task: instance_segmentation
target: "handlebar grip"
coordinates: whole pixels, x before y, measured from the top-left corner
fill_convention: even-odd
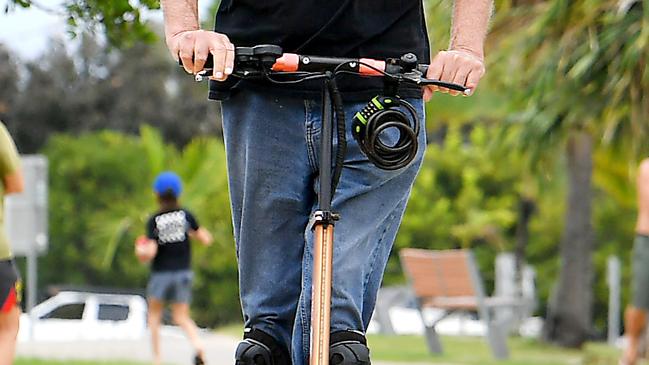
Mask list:
[[[433,85],[437,86],[456,91],[459,91],[466,94],[471,90],[465,86],[453,83],[444,82],[444,81],[422,78],[420,84],[425,86],[426,85]],[[429,65],[425,64],[417,64],[417,71],[421,72],[421,74],[425,77],[429,69]]]
[[[279,58],[283,55],[282,48],[276,45],[263,44],[250,47],[236,47],[234,51],[235,63],[253,61],[271,65]],[[210,69],[214,68],[214,62],[212,53],[208,53],[204,66],[204,69]],[[178,62],[182,67],[182,61],[179,56]]]

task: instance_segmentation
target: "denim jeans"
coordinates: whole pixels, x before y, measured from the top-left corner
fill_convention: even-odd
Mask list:
[[[313,99],[245,90],[222,102],[223,126],[227,158],[233,221],[239,269],[240,298],[246,327],[261,329],[291,350],[294,365],[308,364],[312,262],[312,232],[307,227],[310,216],[317,207],[320,132],[322,122],[320,98]],[[425,147],[425,128],[421,126],[418,155],[408,167],[394,171],[384,171],[374,166],[362,152],[351,134],[351,118],[368,103],[345,103],[348,145],[342,175],[333,200],[333,211],[339,213],[342,219],[335,224],[333,270],[331,331],[350,330],[365,332],[370,320],[385,267],[415,178],[420,167]],[[414,106],[423,122],[423,104],[421,99],[410,99]]]

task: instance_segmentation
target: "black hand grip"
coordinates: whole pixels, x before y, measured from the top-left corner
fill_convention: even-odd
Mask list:
[[[467,91],[471,90],[462,85],[451,83],[449,83],[437,80],[429,79],[421,79],[421,82],[418,84],[422,86],[427,86],[432,85],[441,87],[452,90],[458,91],[464,93],[469,92]]]
[[[251,47],[235,47],[235,68],[238,63],[243,62],[248,62],[252,60],[258,60],[263,63],[272,65],[276,59],[282,56],[283,51],[280,46],[263,44]],[[212,69],[214,66],[213,55],[209,53],[204,65],[204,69]],[[180,66],[183,66],[180,56],[178,60]]]
[[[471,90],[462,85],[452,83],[444,82],[444,81],[422,78],[420,84],[421,86],[433,85],[442,87],[448,89],[463,92],[461,93],[466,93]],[[428,71],[429,65],[425,64],[417,64],[417,70],[425,77]]]

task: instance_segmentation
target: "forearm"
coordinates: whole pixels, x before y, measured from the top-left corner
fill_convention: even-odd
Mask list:
[[[451,33],[450,49],[467,51],[480,58],[484,58],[484,42],[488,31],[489,23],[493,9],[493,0],[455,0],[454,5]]]
[[[11,194],[20,193],[24,191],[24,180],[21,172],[18,171],[5,176],[1,179],[4,186],[4,194]]]
[[[211,245],[213,241],[213,238],[210,232],[205,229],[200,229],[199,232],[199,238],[203,245]]]
[[[168,40],[179,33],[190,30],[196,30],[200,29],[198,11],[198,0],[162,0],[161,3],[164,15],[165,35],[166,39]]]
[[[205,229],[201,227],[198,230],[190,232],[190,237],[196,239],[205,245],[209,245],[213,242],[213,238],[210,232]]]

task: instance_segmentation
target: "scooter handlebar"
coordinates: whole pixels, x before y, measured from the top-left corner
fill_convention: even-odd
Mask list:
[[[243,77],[262,72],[262,66],[274,73],[344,71],[354,73],[363,76],[383,76],[387,74],[393,76],[401,76],[404,81],[423,86],[433,85],[461,92],[466,94],[470,90],[462,85],[424,78],[430,65],[422,64],[415,64],[411,66],[412,70],[408,74],[400,71],[398,75],[393,73],[394,60],[379,60],[367,58],[345,58],[301,55],[290,53],[283,53],[281,47],[272,45],[261,45],[252,47],[236,47],[235,52],[235,61],[234,74]],[[202,77],[211,76],[214,65],[212,55],[209,54],[204,65],[204,69],[198,76]],[[414,55],[409,56],[416,62]],[[183,65],[179,58],[179,66]]]

